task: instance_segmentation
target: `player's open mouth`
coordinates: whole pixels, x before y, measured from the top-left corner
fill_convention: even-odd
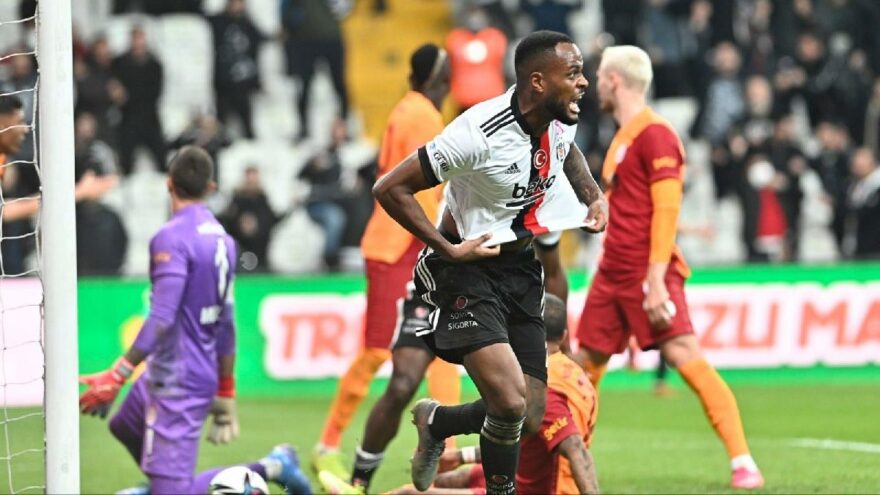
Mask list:
[[[575,114],[580,114],[579,100],[585,95],[583,93],[579,93],[575,98],[571,100],[568,106],[569,111]]]

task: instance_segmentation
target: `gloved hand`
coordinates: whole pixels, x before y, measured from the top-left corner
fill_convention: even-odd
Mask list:
[[[81,412],[85,414],[96,415],[105,418],[120,389],[131,375],[135,367],[124,357],[120,357],[112,367],[105,371],[80,377],[80,383],[88,386],[87,390],[81,395],[79,401]]]
[[[212,419],[208,429],[207,440],[214,444],[227,444],[239,436],[239,427],[234,396],[234,382],[232,377],[224,377],[220,379],[220,386],[217,394],[211,407],[210,412]]]

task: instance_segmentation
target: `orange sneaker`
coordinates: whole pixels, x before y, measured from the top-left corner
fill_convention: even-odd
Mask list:
[[[745,467],[741,467],[732,471],[732,477],[731,486],[735,489],[761,489],[764,485],[764,479],[760,471],[756,469],[753,470]]]

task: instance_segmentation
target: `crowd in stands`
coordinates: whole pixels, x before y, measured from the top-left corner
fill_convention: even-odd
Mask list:
[[[859,0],[460,0],[453,3],[454,27],[445,40],[452,68],[452,100],[461,111],[504,90],[511,81],[509,52],[523,34],[540,28],[575,34],[570,19],[590,2],[600,4],[600,33],[580,40],[587,78],[593,83],[602,48],[614,44],[636,44],[648,49],[655,67],[653,99],[689,99],[697,108],[687,141],[706,145],[716,198],[738,198],[743,214],[741,237],[747,261],[798,261],[804,198],[802,183],[806,175],[815,174],[821,182],[824,202],[832,212],[828,225],[840,258],[880,258],[880,37],[880,2]],[[294,148],[311,138],[312,84],[319,69],[325,68],[337,103],[324,146],[286,179],[309,187],[285,212],[274,210],[266,196],[258,163],[246,167],[240,184],[216,211],[240,245],[242,271],[269,271],[268,251],[274,229],[290,212],[300,208],[323,233],[321,256],[325,270],[339,270],[342,247],[356,247],[373,205],[370,191],[375,167],[370,162],[347,174],[340,164],[339,148],[357,138],[348,94],[343,20],[353,9],[353,0],[278,0],[278,33],[263,32],[250,17],[247,0],[227,0],[222,11],[206,15],[199,0],[114,0],[113,14],[189,15],[203,17],[212,37],[214,108],[193,110],[190,124],[177,136],[168,136],[159,111],[160,97],[176,89],[165,84],[163,65],[143,27],[133,25],[126,50],[115,54],[105,35],[74,39],[76,180],[100,180],[99,195],[76,204],[80,274],[119,274],[124,262],[128,236],[118,213],[101,201],[102,191],[110,192],[134,172],[136,151],[144,150],[159,173],[171,152],[187,143],[202,146],[216,159],[239,140],[260,140],[255,130],[254,97],[262,88],[259,49],[267,42],[283,46],[285,75],[295,81],[296,130],[288,142]],[[32,121],[37,70],[31,30],[16,46],[0,47],[7,56],[0,67],[0,93],[19,92],[29,125]],[[600,112],[594,91],[589,90],[582,103],[578,142],[597,172],[614,129],[612,120]],[[21,161],[3,176],[3,198],[30,196],[39,190],[31,133],[18,157],[5,157],[8,162]],[[33,230],[33,220],[3,223],[3,262],[6,275],[24,272],[34,238],[9,239]],[[372,15],[386,15],[395,2],[374,1]],[[21,1],[21,18],[33,16],[34,0]]]

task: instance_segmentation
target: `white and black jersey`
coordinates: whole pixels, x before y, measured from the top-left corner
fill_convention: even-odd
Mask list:
[[[518,107],[515,90],[511,88],[504,94],[476,105],[451,122],[443,132],[419,150],[418,154],[426,179],[433,185],[446,181],[445,200],[459,230],[458,235],[463,239],[471,239],[492,232],[492,237],[485,245],[494,245],[540,234],[585,226],[587,207],[579,202],[563,170],[563,164],[575,135],[576,128],[554,120],[539,138],[532,138],[529,128]]]

